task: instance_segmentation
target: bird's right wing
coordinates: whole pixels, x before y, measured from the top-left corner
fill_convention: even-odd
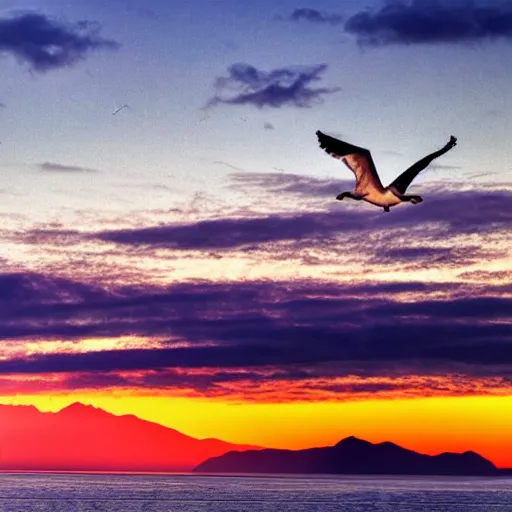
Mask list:
[[[452,135],[448,143],[443,148],[428,155],[411,166],[394,180],[389,186],[394,188],[400,194],[405,194],[407,189],[415,178],[420,172],[428,167],[432,161],[450,150],[457,145],[457,138]]]
[[[366,149],[352,145],[329,136],[317,130],[316,134],[321,148],[325,150],[329,155],[342,161],[355,174],[356,180],[356,189],[366,190],[373,188],[383,192],[384,189],[375,167],[370,151]]]

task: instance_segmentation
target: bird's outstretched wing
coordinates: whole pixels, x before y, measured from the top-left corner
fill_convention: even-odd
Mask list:
[[[384,190],[371,155],[370,150],[355,146],[324,134],[318,130],[316,133],[321,147],[330,155],[344,162],[351,171],[355,174],[356,180],[356,190],[367,190],[371,188],[377,189],[381,192]]]
[[[411,166],[394,180],[389,186],[394,188],[399,194],[404,194],[412,182],[421,171],[427,168],[433,160],[444,154],[457,145],[457,138],[452,135],[448,143],[441,149],[426,156]]]
[[[112,115],[116,115],[122,110],[126,108],[130,109],[129,105],[125,104],[115,110],[112,114]]]

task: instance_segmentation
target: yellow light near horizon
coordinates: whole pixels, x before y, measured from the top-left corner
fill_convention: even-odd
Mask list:
[[[297,449],[334,444],[343,438],[352,435],[374,442],[392,441],[407,448],[430,454],[446,451],[462,452],[472,449],[501,467],[512,466],[512,396],[497,397],[484,396],[453,398],[426,398],[366,401],[268,404],[248,402],[236,404],[218,400],[139,396],[125,392],[114,394],[76,394],[41,396],[0,397],[0,403],[32,404],[43,411],[57,411],[75,401],[96,406],[118,415],[133,414],[143,419],[161,424],[197,438],[213,437],[232,442],[269,447]]]

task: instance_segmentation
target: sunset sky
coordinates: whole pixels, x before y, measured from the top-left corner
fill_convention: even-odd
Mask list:
[[[300,448],[332,444],[352,434],[374,442],[389,440],[426,453],[474,450],[501,466],[512,466],[512,94],[512,7],[501,1],[443,1],[261,0],[257,2],[197,0],[181,3],[164,0],[2,0],[0,12],[0,403],[32,404],[45,411],[56,411],[77,400],[119,414],[131,413],[195,436],[273,447]],[[442,147],[453,133],[459,145],[422,173],[407,192],[423,195],[424,203],[399,205],[389,213],[361,202],[335,200],[335,195],[354,186],[350,170],[318,148],[316,129],[371,150],[384,185],[421,157]]]

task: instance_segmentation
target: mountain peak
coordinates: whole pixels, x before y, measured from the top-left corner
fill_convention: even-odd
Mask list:
[[[369,442],[358,438],[354,436],[350,436],[348,437],[343,439],[336,444],[335,447],[348,446],[367,446],[373,444]]]
[[[91,412],[95,412],[97,411],[102,412],[106,412],[101,409],[95,407],[91,405],[84,404],[79,402],[74,402],[61,409],[58,413],[70,413]]]

